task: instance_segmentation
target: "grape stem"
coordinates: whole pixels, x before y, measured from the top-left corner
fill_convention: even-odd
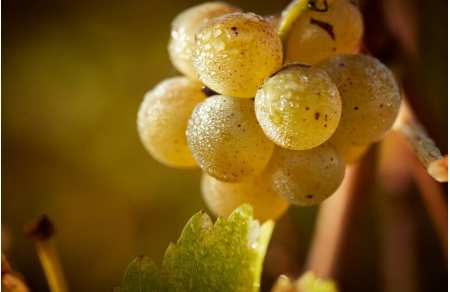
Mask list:
[[[281,21],[278,30],[278,34],[283,43],[285,43],[289,32],[292,26],[301,14],[308,8],[309,0],[293,0],[283,11],[281,17]]]
[[[373,152],[369,152],[358,164],[347,167],[346,174],[343,182],[336,192],[320,206],[319,212],[312,243],[307,262],[307,270],[311,270],[318,276],[324,278],[334,278],[336,275],[336,267],[344,244],[344,240],[350,227],[351,223],[361,199],[364,198],[363,193],[367,191],[373,182],[373,175],[375,167]]]
[[[447,155],[443,156],[433,140],[429,136],[425,129],[415,117],[413,112],[408,103],[404,100],[401,105],[399,115],[393,129],[407,140],[412,148],[416,156],[431,177],[432,176],[437,182],[448,182],[448,170]]]
[[[44,215],[35,222],[25,227],[25,231],[30,239],[34,240],[38,256],[42,266],[51,292],[67,292],[68,290],[62,267],[60,263],[59,257],[53,241],[53,237],[55,232],[54,227],[50,220]]]

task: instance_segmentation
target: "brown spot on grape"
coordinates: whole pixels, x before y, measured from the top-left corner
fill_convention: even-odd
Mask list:
[[[321,113],[317,112],[315,114],[315,119],[318,120],[319,120],[320,116],[320,114]]]
[[[331,39],[335,40],[335,36],[334,29],[332,25],[326,22],[322,21],[312,18],[310,18],[310,24],[316,25],[324,30],[331,38]]]

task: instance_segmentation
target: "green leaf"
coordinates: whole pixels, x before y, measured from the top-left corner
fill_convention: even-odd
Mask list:
[[[317,277],[311,272],[307,272],[298,280],[297,284],[297,288],[299,291],[310,292],[337,292],[337,288],[335,283],[331,280],[327,280]]]
[[[159,271],[157,267],[148,257],[142,256],[138,256],[129,264],[122,280],[122,283],[120,288],[120,292],[148,292],[159,291],[160,287],[160,276]]]
[[[272,290],[272,292],[338,292],[337,286],[334,281],[330,280],[323,279],[316,276],[311,272],[307,272],[294,282],[284,275],[280,276]]]
[[[210,292],[216,291],[220,292],[259,291],[261,270],[268,243],[269,243],[274,224],[271,220],[261,225],[252,218],[252,208],[248,205],[244,205],[237,209],[226,219],[219,217],[214,225],[207,214],[200,212],[194,215],[185,226],[176,244],[170,244],[165,254],[160,272],[156,268],[152,262],[148,260],[148,268],[144,269],[134,261],[130,265],[122,283],[122,289],[126,292],[156,291],[179,292],[199,291]],[[137,290],[143,287],[149,290]],[[128,291],[124,288],[127,283]],[[142,280],[148,280],[146,284]]]

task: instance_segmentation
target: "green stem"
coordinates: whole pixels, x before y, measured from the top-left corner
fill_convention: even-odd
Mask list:
[[[280,25],[279,26],[278,33],[283,43],[285,43],[289,32],[292,26],[301,14],[303,12],[308,9],[308,5],[309,1],[307,0],[295,0],[290,3],[288,7],[282,12]]]

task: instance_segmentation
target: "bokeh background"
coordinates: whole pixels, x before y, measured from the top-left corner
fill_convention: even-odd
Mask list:
[[[108,291],[119,284],[126,265],[137,254],[146,254],[159,262],[169,242],[176,240],[184,224],[193,213],[206,208],[201,198],[199,187],[200,172],[170,169],[157,163],[145,151],[138,139],[135,122],[137,109],[144,94],[161,79],[178,74],[170,64],[166,48],[171,21],[178,12],[201,1],[169,1],[149,0],[111,1],[3,0],[2,6],[2,252],[7,255],[14,269],[21,272],[32,291],[49,291],[32,243],[24,235],[22,226],[42,213],[48,214],[57,226],[57,244],[71,291]],[[447,286],[447,262],[422,201],[413,182],[404,196],[391,196],[383,191],[383,182],[378,180],[376,186],[368,190],[353,220],[344,258],[340,261],[339,282],[343,291],[389,291],[389,281],[407,281],[402,291],[444,291]],[[366,20],[366,48],[398,72],[415,109],[443,152],[447,153],[447,1],[391,0],[361,1]],[[263,290],[268,291],[276,277],[282,273],[298,276],[302,271],[310,242],[317,208],[291,208],[278,223],[268,252],[263,275]],[[386,217],[395,220],[398,207],[404,224],[395,225],[410,238],[403,243],[413,249],[408,258],[399,257],[392,262],[405,261],[414,268],[408,270],[386,268],[386,246],[383,235]],[[265,15],[279,13],[289,1],[234,0],[230,2],[246,10]],[[386,276],[386,270],[394,271],[393,279]]]

